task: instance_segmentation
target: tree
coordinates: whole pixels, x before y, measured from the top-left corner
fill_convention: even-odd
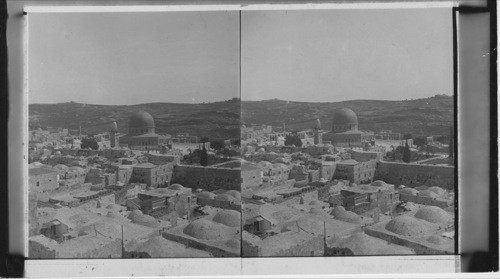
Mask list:
[[[408,163],[411,161],[411,154],[409,146],[407,141],[406,141],[403,153],[403,159],[402,157],[403,162]]]
[[[231,145],[240,146],[241,144],[241,140],[239,139],[232,139],[231,141],[230,139]]]
[[[203,166],[207,166],[208,164],[208,155],[207,151],[205,147],[205,146],[204,144],[200,155],[200,165]]]
[[[290,134],[285,136],[285,143],[283,143],[287,146],[295,145],[296,146],[302,146],[302,142],[300,138],[296,135]]]
[[[412,134],[404,134],[403,137],[404,140],[412,139]]]
[[[202,137],[200,141],[202,143],[210,142],[209,138],[207,137]]]
[[[426,145],[427,143],[427,141],[425,137],[418,137],[413,139],[413,144],[419,147],[422,147]]]
[[[234,157],[240,155],[240,152],[237,151],[229,148],[222,148],[218,153],[218,154],[223,156],[227,158]]]
[[[97,141],[93,138],[82,138],[81,143],[81,149],[86,149],[91,148],[89,149],[97,150],[99,147]]]
[[[218,140],[214,140],[210,142],[210,147],[214,149],[215,150],[220,150],[224,148],[225,146],[223,141]]]

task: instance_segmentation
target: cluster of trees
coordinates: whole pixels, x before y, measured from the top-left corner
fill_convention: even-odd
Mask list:
[[[302,146],[302,142],[298,135],[295,133],[291,133],[293,134],[286,135],[285,140],[285,146],[295,146],[300,147]]]
[[[239,156],[240,152],[237,148],[233,148],[240,145],[240,140],[231,140],[230,142],[231,146],[226,146],[223,140],[214,140],[210,141],[208,137],[203,137],[200,142],[204,144],[201,149],[196,149],[189,154],[184,156],[183,162],[187,164],[199,164],[202,166],[206,166],[227,161],[232,157]],[[218,156],[214,156],[213,154],[208,154],[208,151],[206,147],[206,143],[210,143],[210,148],[214,149]]]
[[[400,160],[404,162],[409,163],[412,161],[412,153],[408,144],[406,141],[405,146],[398,146],[390,151],[387,152],[386,157],[391,160],[394,161],[400,161]]]
[[[99,147],[97,141],[92,137],[85,137],[87,138],[82,138],[81,143],[81,149],[89,149],[89,148],[94,150],[98,150]]]

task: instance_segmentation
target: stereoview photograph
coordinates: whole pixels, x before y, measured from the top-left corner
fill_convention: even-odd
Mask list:
[[[456,172],[452,8],[416,9],[359,9],[138,12],[116,13],[28,13],[28,109],[29,119],[27,165],[28,254],[30,259],[71,258],[161,258],[334,256],[455,254]]]
[[[452,9],[394,9],[385,10],[242,11],[242,143],[243,159],[248,166],[243,168],[242,203],[243,228],[241,253],[246,257],[444,254],[455,254],[454,225],[454,127]],[[259,181],[244,182],[247,177],[258,177]]]
[[[240,126],[239,74],[239,12],[209,12],[29,14],[29,258],[75,258],[240,257],[241,226],[239,146]]]

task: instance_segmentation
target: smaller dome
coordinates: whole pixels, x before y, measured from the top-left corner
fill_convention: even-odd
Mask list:
[[[231,202],[237,200],[234,197],[227,194],[218,194],[220,195],[216,195],[215,198],[217,200],[229,201]]]
[[[331,214],[335,219],[346,222],[350,223],[357,224],[361,223],[362,221],[361,217],[355,213],[350,211],[346,211],[344,207],[340,206],[337,206],[332,210]]]
[[[232,210],[224,210],[217,213],[212,220],[217,223],[223,224],[230,227],[240,227],[241,215],[238,211]]]
[[[217,195],[221,194],[225,194],[226,192],[226,190],[222,189],[218,189],[212,192]]]
[[[198,239],[209,240],[218,240],[227,239],[232,236],[232,232],[231,228],[226,226],[209,220],[203,219],[197,219],[184,228],[183,232],[187,235]]]
[[[142,216],[143,214],[140,210],[136,209],[134,210],[128,215],[128,219],[133,220],[139,216]]]
[[[433,187],[429,187],[428,190],[433,192],[442,197],[446,196],[447,195],[447,191],[440,187],[436,186],[431,186]]]
[[[436,193],[429,190],[422,190],[420,191],[419,191],[417,195],[420,196],[424,197],[435,198],[439,197]]]
[[[451,215],[444,210],[438,207],[434,206],[427,206],[420,209],[416,212],[414,216],[419,219],[425,220],[432,223],[444,223],[452,221],[452,219]]]
[[[235,190],[230,190],[225,193],[225,194],[229,195],[239,200],[241,199],[241,193]]]
[[[419,191],[413,188],[404,188],[398,192],[401,194],[412,195],[417,195]]]
[[[378,180],[374,181],[369,185],[373,186],[382,187],[387,185],[384,181]]]
[[[433,233],[437,230],[437,225],[406,215],[401,215],[389,221],[386,225],[385,229],[399,235],[414,237],[418,237],[427,236]]]
[[[159,225],[157,221],[154,217],[147,215],[137,215],[139,216],[135,216],[132,220],[132,223],[154,228],[159,227]]]
[[[425,185],[422,185],[420,186],[415,187],[415,189],[419,190],[417,191],[428,190],[429,187]]]
[[[182,185],[178,184],[173,184],[167,187],[167,188],[171,190],[182,190],[184,187]]]
[[[210,192],[204,191],[197,194],[197,198],[214,199],[216,195]]]

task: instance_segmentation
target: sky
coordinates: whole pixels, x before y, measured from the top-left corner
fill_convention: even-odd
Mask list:
[[[331,102],[360,99],[398,100],[424,98],[438,94],[453,95],[453,51],[452,12],[451,8],[419,9],[325,10],[287,11],[242,11],[242,61],[241,96],[243,100],[262,100],[278,98],[284,100],[314,102]]]
[[[56,103],[73,101],[81,103],[126,105],[154,102],[195,103],[221,101],[241,96],[243,100],[281,99],[294,101],[327,102],[361,99],[396,100],[423,98],[439,94],[453,95],[452,12],[450,8],[421,9],[321,10],[287,11],[243,11],[240,29],[239,11],[127,13],[79,13],[29,14],[29,103]],[[241,93],[240,88],[240,34],[241,38]]]
[[[227,100],[239,96],[239,63],[240,59],[239,46],[239,12],[214,11],[216,12],[165,12],[143,13],[75,13],[29,14],[29,103],[58,103],[72,101],[82,103],[114,105],[127,105],[154,102],[197,103]]]

